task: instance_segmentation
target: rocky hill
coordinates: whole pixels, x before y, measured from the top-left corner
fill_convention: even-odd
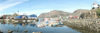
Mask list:
[[[71,13],[66,12],[58,10],[54,10],[52,11],[47,13],[43,13],[38,16],[40,18],[51,17],[56,17],[65,16],[69,16]]]
[[[89,12],[91,10],[83,9],[79,9],[75,11],[71,14],[74,16],[80,16],[81,14]]]

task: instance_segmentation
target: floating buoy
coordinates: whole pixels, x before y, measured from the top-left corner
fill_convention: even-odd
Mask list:
[[[41,32],[32,32],[35,33],[43,33]]]
[[[28,32],[26,29],[24,32]]]
[[[13,33],[13,31],[8,30],[8,33]]]

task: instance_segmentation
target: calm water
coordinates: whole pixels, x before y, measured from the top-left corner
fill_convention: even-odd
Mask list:
[[[8,29],[9,30],[13,31],[13,33],[26,33],[23,31],[27,30],[28,32],[27,33],[37,32],[50,33],[81,33],[76,30],[70,28],[66,26],[58,27],[51,27],[47,26],[45,27],[39,28],[34,25],[28,24],[23,26],[22,24],[0,24],[0,30],[5,33],[7,33]]]

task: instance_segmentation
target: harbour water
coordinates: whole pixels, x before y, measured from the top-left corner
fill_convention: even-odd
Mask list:
[[[78,32],[78,31],[66,26],[62,25],[62,27],[57,26],[59,27],[54,26],[56,27],[51,27],[47,26],[45,27],[39,28],[34,25],[29,24],[25,25],[19,24],[0,24],[0,31],[4,33],[8,33],[9,29],[11,31],[13,31],[13,33],[29,33],[36,32],[49,33],[80,33],[82,32]],[[26,31],[28,32],[25,32]]]

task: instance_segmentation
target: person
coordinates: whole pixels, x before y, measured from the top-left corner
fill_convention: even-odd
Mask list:
[[[50,19],[49,18],[45,18],[44,22],[45,21],[48,25]]]

